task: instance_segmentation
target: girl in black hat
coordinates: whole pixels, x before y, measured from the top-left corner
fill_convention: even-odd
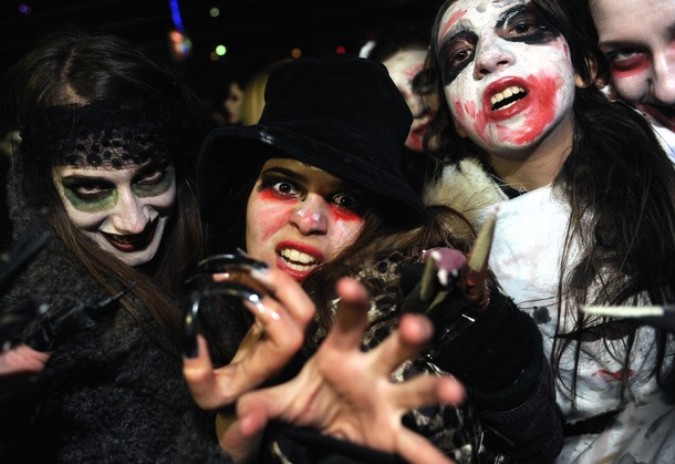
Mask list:
[[[259,125],[217,129],[206,138],[197,166],[212,251],[221,252],[237,246],[271,267],[289,272],[308,290],[319,310],[310,341],[319,345],[334,321],[335,284],[344,276],[356,277],[373,294],[364,348],[372,349],[395,327],[404,305],[412,311],[426,311],[429,305],[418,299],[421,260],[425,249],[441,246],[467,251],[473,232],[462,217],[439,207],[433,214],[423,206],[400,171],[401,150],[410,126],[411,114],[383,65],[372,61],[344,57],[329,59],[304,59],[281,66],[271,75],[266,92],[266,104]],[[541,348],[541,338],[532,321],[492,286],[488,298],[472,298],[450,290],[436,321],[436,330],[446,335],[442,346],[437,338],[426,356],[401,366],[393,376],[402,381],[419,372],[450,372],[466,384],[470,402],[459,412],[454,408],[422,408],[406,418],[407,425],[421,432],[446,453],[462,463],[513,458],[525,462],[545,462],[553,458],[561,446],[561,428],[550,387],[552,382]],[[475,308],[482,315],[464,330],[451,331],[457,319],[447,316],[460,306],[458,315]],[[288,395],[275,396],[278,410],[294,411],[294,405],[303,404],[302,390],[291,390]],[[248,330],[250,319],[237,330]],[[474,419],[474,409],[480,417],[480,424]]]

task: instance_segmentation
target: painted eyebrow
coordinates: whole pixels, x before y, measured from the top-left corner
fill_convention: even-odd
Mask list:
[[[103,177],[89,175],[77,174],[71,174],[61,177],[61,182],[64,186],[68,187],[79,184],[82,185],[93,185],[101,187],[114,187],[115,183]]]
[[[455,31],[450,35],[446,34],[441,41],[441,48],[447,46],[447,44],[454,40],[459,36],[463,35],[472,30],[471,26],[471,22],[465,19],[459,19],[449,30]]]
[[[496,26],[498,28],[502,28],[509,21],[515,16],[516,16],[522,12],[525,11],[525,12],[530,11],[528,4],[519,4],[508,9],[501,13],[497,21]]]
[[[621,40],[609,40],[605,41],[600,41],[598,44],[599,47],[612,48],[612,49],[621,48],[641,48],[645,46],[642,43],[637,41]],[[667,35],[670,39],[675,38],[675,21],[667,29]]]
[[[145,175],[149,173],[167,168],[171,163],[168,158],[157,160],[153,160],[146,165],[140,166],[137,172],[134,177]]]
[[[300,174],[295,171],[285,168],[281,167],[271,167],[261,172],[260,176],[271,175],[281,175],[295,180],[302,181],[306,181],[306,177]]]
[[[446,57],[448,53],[448,49],[454,41],[460,39],[464,40],[468,42],[472,42],[473,35],[469,29],[462,29],[445,38],[442,42],[439,51],[439,55],[442,57]]]
[[[262,177],[268,175],[280,175],[300,182],[307,183],[308,181],[307,177],[295,171],[281,167],[271,167],[261,172],[260,176]],[[338,179],[335,185],[335,190],[349,190],[364,191],[366,190],[355,184],[343,180],[332,174],[327,171],[324,171]]]
[[[597,44],[601,48],[609,48],[613,49],[622,48],[642,48],[645,46],[640,43],[635,41],[619,40],[610,40],[606,41],[601,41]]]
[[[496,24],[497,28],[503,27],[506,22],[510,20],[514,16],[524,11],[528,11],[530,8],[528,4],[524,3],[513,6],[500,14]],[[457,21],[449,30],[456,30],[451,36],[447,36],[447,30],[446,35],[443,39],[443,44],[456,38],[458,34],[471,30],[471,22],[463,18]],[[494,4],[500,5],[504,1],[495,1]]]

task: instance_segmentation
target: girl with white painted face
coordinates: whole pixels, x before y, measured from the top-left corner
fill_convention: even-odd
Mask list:
[[[593,52],[572,18],[572,6],[562,1],[500,0],[452,0],[442,4],[433,31],[429,70],[444,101],[433,127],[442,141],[443,166],[426,190],[426,202],[450,204],[480,224],[487,212],[497,205],[497,228],[489,265],[507,294],[537,321],[557,380],[557,400],[568,422],[566,443],[560,462],[594,462],[631,455],[638,460],[673,459],[672,428],[651,413],[663,406],[660,387],[666,386],[674,349],[666,335],[650,328],[623,324],[614,320],[584,315],[580,308],[588,304],[665,304],[675,298],[675,275],[671,263],[675,256],[675,174],[646,121],[624,104],[609,102],[593,84]],[[650,435],[639,432],[651,426]]]
[[[372,33],[371,39],[362,46],[359,56],[381,62],[387,69],[391,78],[404,98],[413,116],[413,120],[405,144],[403,163],[404,172],[416,191],[420,191],[426,177],[433,168],[434,158],[428,151],[430,146],[424,144],[431,121],[438,105],[438,100],[433,92],[419,92],[416,85],[426,60],[428,45],[428,30],[423,34],[417,29],[412,29],[401,24],[389,27]]]

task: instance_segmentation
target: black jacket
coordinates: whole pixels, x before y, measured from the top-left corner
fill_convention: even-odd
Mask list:
[[[143,307],[138,307],[142,320],[141,324],[115,302],[90,326],[83,327],[57,343],[45,370],[18,391],[5,391],[0,424],[0,462],[233,462],[220,451],[215,436],[213,414],[202,411],[194,403],[183,380],[180,355],[171,347],[168,339]],[[80,302],[98,301],[108,296],[56,238],[14,283],[12,288],[1,297],[0,309],[16,308],[29,297],[50,305],[47,317],[52,317]],[[22,337],[30,337],[33,328],[24,333]]]

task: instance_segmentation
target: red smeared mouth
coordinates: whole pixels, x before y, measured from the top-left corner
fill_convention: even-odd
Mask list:
[[[637,107],[643,112],[648,114],[652,117],[662,125],[670,130],[670,131],[675,132],[675,108],[671,107],[660,106],[648,104],[638,104]]]
[[[102,236],[116,249],[123,252],[129,253],[145,249],[152,241],[158,224],[159,218],[157,218],[149,223],[141,234],[127,235],[120,235],[101,232]]]
[[[492,120],[504,120],[509,118],[522,111],[528,105],[526,97],[530,94],[526,84],[522,79],[510,77],[496,81],[488,86],[484,94],[483,101],[485,108],[489,108],[488,117]]]
[[[282,242],[277,245],[275,250],[277,257],[277,267],[288,273],[295,279],[299,281],[303,280],[310,273],[321,265],[324,261],[323,255],[315,248],[302,244],[291,242]]]

